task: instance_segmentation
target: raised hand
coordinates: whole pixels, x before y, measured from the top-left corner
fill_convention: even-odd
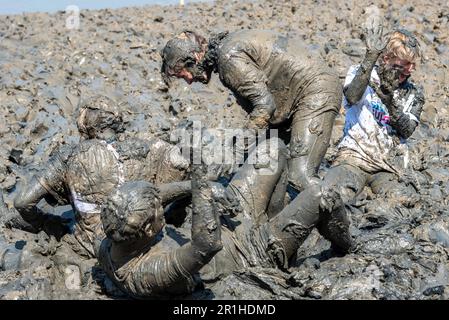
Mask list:
[[[383,36],[383,22],[378,10],[367,10],[368,16],[365,22],[363,27],[364,31],[363,35],[363,39],[365,43],[367,51],[370,52],[381,53],[386,46],[386,42]]]
[[[212,192],[213,198],[217,207],[217,209],[220,215],[234,217],[240,214],[243,210],[238,199],[228,192],[226,188],[220,184],[215,182],[209,182],[212,188]]]

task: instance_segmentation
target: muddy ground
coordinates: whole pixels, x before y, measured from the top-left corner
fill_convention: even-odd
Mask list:
[[[200,31],[205,35],[214,32],[252,28],[272,29],[291,35],[301,35],[312,51],[318,52],[343,80],[349,66],[359,62],[365,51],[360,36],[364,8],[374,2],[385,15],[389,29],[400,25],[418,34],[425,55],[414,76],[415,81],[424,85],[426,102],[420,126],[409,140],[412,168],[418,191],[416,199],[376,199],[367,187],[351,208],[354,229],[362,244],[359,252],[341,257],[332,252],[329,243],[314,232],[297,254],[297,265],[289,274],[274,270],[247,270],[235,273],[222,282],[195,293],[193,298],[331,299],[449,299],[449,91],[448,86],[449,8],[446,0],[425,3],[419,0],[395,1],[271,1],[248,2],[239,0],[191,4],[184,6],[154,6],[113,10],[81,11],[79,30],[70,30],[65,27],[67,15],[63,12],[52,14],[39,13],[0,17],[0,186],[4,191],[6,203],[10,205],[16,181],[26,170],[31,172],[48,159],[50,152],[61,144],[77,142],[79,137],[74,119],[74,112],[80,97],[93,93],[105,93],[125,102],[128,135],[142,137],[157,136],[168,138],[170,130],[184,119],[205,119],[210,126],[239,127],[248,116],[238,107],[231,93],[220,84],[216,75],[208,86],[197,84],[190,86],[177,79],[169,90],[161,81],[159,51],[171,36],[185,28]],[[19,272],[0,272],[0,299],[105,299],[104,288],[93,286],[85,290],[69,290],[55,277],[52,263],[46,260],[35,267]],[[34,238],[22,232],[4,229],[1,233],[19,248]],[[324,172],[341,136],[344,117],[343,112],[335,126],[332,143],[323,166]]]

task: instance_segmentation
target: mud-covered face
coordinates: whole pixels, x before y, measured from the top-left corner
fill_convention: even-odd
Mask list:
[[[401,59],[397,57],[384,57],[383,62],[384,66],[383,66],[385,70],[391,69],[393,71],[397,74],[399,84],[403,83],[404,82],[411,76],[412,72],[416,70],[416,65],[415,61],[411,61],[403,59]]]
[[[161,71],[164,77],[175,77],[184,79],[189,84],[196,82],[208,83],[210,79],[211,71],[207,70],[202,63],[206,50],[207,44],[205,39],[191,32],[180,34],[179,36],[168,41],[161,53],[162,59],[162,67]]]
[[[95,96],[84,101],[80,104],[78,110],[77,125],[80,133],[83,137],[88,139],[115,140],[117,133],[124,131],[124,124],[123,116],[120,105],[111,99],[105,96]]]
[[[200,82],[206,84],[210,81],[211,71],[207,71],[202,65],[200,61],[200,56],[205,54],[194,54],[194,58],[189,58],[179,62],[172,68],[168,67],[167,66],[166,73],[169,77],[170,76],[184,79],[188,84],[192,84],[194,82]]]
[[[115,140],[117,132],[123,131],[123,127],[124,123],[121,115],[118,115],[111,112],[95,109],[86,109],[85,113],[84,128],[79,130],[89,139],[99,139],[108,141],[111,140]]]

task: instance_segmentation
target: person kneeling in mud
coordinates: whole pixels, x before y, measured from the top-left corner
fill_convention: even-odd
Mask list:
[[[355,248],[355,244],[347,228],[340,228],[338,224],[331,222],[336,216],[340,220],[347,220],[344,204],[350,203],[368,183],[374,193],[383,195],[405,205],[413,201],[416,191],[406,167],[407,156],[406,139],[411,136],[418,125],[420,116],[424,103],[422,88],[416,86],[408,80],[415,69],[416,63],[420,55],[419,43],[411,33],[405,30],[398,30],[391,33],[387,42],[383,41],[383,34],[382,24],[372,26],[366,31],[365,40],[367,49],[365,57],[361,65],[351,67],[346,78],[344,87],[346,118],[344,134],[333,166],[324,177],[321,192],[308,199],[299,195],[300,201],[308,201],[315,204],[315,211],[323,210],[331,213],[319,225],[320,232],[333,242],[337,248],[347,251]]]
[[[134,298],[153,298],[162,296],[183,294],[191,292],[201,280],[208,281],[218,280],[236,270],[249,267],[278,267],[282,269],[288,268],[289,261],[321,217],[296,199],[269,221],[258,225],[255,221],[260,212],[267,209],[271,195],[286,165],[286,148],[282,141],[272,138],[261,143],[257,148],[264,165],[255,165],[247,161],[239,170],[225,189],[206,179],[206,165],[192,165],[192,202],[193,208],[191,228],[181,227],[176,230],[164,224],[162,215],[163,209],[162,201],[163,193],[150,183],[141,181],[127,183],[121,186],[111,195],[101,213],[104,229],[108,238],[104,240],[101,246],[99,258],[100,265],[119,288]],[[242,193],[241,184],[250,182]],[[304,193],[318,192],[311,188]]]
[[[185,79],[189,84],[196,81],[208,84],[212,72],[218,72],[221,82],[233,92],[242,107],[250,112],[248,128],[255,129],[280,128],[288,132],[287,120],[291,120],[290,151],[288,174],[289,185],[295,190],[300,191],[312,184],[318,184],[320,180],[317,175],[318,169],[328,147],[335,118],[341,107],[342,87],[338,77],[319,56],[315,56],[304,45],[303,39],[288,38],[274,32],[258,30],[245,30],[230,33],[224,32],[207,40],[195,32],[187,31],[168,41],[162,52],[162,75],[166,79],[171,76]]]
[[[39,173],[32,177],[29,182],[23,183],[14,201],[14,206],[26,222],[34,227],[36,232],[40,231],[43,222],[51,210],[47,213],[40,210],[37,205],[44,198],[49,200],[52,204],[63,205],[70,203],[75,215],[75,223],[73,233],[67,234],[62,238],[63,242],[69,243],[72,250],[82,257],[95,260],[101,242],[105,236],[100,219],[100,207],[106,200],[107,195],[126,181],[140,179],[147,180],[167,190],[167,203],[176,198],[190,194],[190,182],[185,181],[189,164],[182,156],[178,147],[156,138],[150,140],[130,139],[123,141],[116,141],[117,134],[123,131],[124,125],[122,115],[116,102],[105,96],[96,96],[88,99],[80,105],[77,123],[81,135],[87,139],[76,145],[64,145],[55,152]],[[171,184],[165,182],[178,181]]]

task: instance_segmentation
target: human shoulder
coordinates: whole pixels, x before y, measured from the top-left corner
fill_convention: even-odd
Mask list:
[[[58,157],[61,161],[66,162],[76,151],[78,146],[79,145],[70,143],[71,144],[63,144],[61,145],[55,150],[51,153],[50,157]]]
[[[121,141],[114,144],[114,146],[122,159],[133,159],[140,160],[146,157],[149,152],[152,145],[151,140],[147,140],[136,138],[131,138]]]

